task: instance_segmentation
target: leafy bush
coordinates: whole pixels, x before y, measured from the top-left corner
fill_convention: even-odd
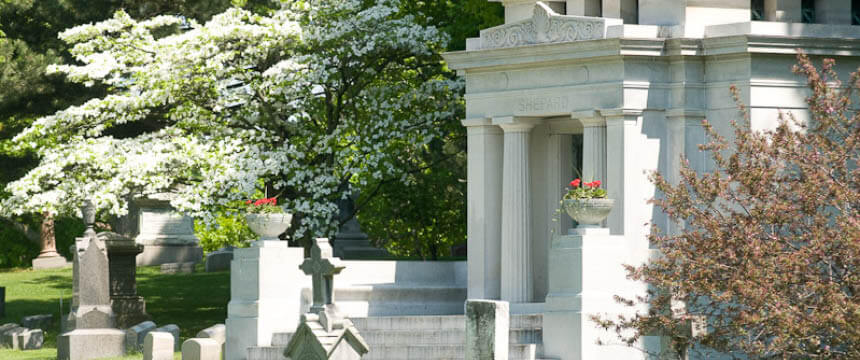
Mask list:
[[[195,232],[200,241],[201,246],[206,253],[228,246],[239,247],[246,247],[248,243],[247,240],[252,239],[256,237],[248,227],[242,214],[235,214],[231,215],[222,213],[217,216],[215,226],[208,227],[201,221],[195,221]]]

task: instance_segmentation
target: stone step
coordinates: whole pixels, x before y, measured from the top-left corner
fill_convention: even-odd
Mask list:
[[[375,330],[419,330],[423,329],[434,330],[438,330],[459,329],[465,331],[465,317],[462,315],[438,315],[436,316],[373,316],[365,318],[352,318],[350,319],[360,331]],[[512,315],[510,319],[510,329],[537,329],[542,328],[542,315],[538,314],[534,315]]]
[[[274,333],[272,339],[272,346],[286,346],[288,345],[290,340],[294,334],[293,332],[288,332],[290,333]]]
[[[447,330],[374,330],[360,331],[361,336],[370,344],[401,345],[458,345],[463,344],[465,337],[465,331],[461,329],[449,329]],[[509,335],[509,342],[512,344],[537,344],[542,343],[542,331],[539,329],[511,329]],[[275,342],[273,339],[273,346]]]
[[[451,286],[411,286],[407,284],[399,285],[354,285],[347,287],[335,289],[335,296],[339,310],[351,318],[370,316],[398,316],[421,315],[462,315],[466,292],[466,288]],[[311,296],[309,289],[303,289],[303,306],[310,306]]]
[[[369,360],[440,360],[455,359],[460,360],[464,359],[465,353],[465,346],[461,345],[457,346],[453,345],[448,346],[426,345],[394,346],[379,346],[373,347],[371,344],[371,351],[362,359]],[[542,345],[536,344],[516,344],[509,347],[509,360],[536,360],[540,358],[543,350]]]

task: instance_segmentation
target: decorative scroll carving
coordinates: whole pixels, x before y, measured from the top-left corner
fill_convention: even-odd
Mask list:
[[[605,19],[593,17],[573,16],[560,15],[554,12],[543,2],[536,2],[532,19],[525,20],[488,29],[481,31],[480,38],[484,49],[513,47],[527,45],[545,43],[553,43],[600,39],[605,36]]]

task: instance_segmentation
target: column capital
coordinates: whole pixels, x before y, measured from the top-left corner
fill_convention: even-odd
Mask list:
[[[541,118],[530,117],[510,116],[505,117],[495,117],[492,119],[492,123],[502,128],[505,133],[526,132],[530,132],[532,128],[541,122]]]
[[[583,127],[597,127],[606,125],[606,120],[601,114],[598,110],[586,110],[582,111],[576,111],[571,113],[571,118],[575,119],[581,122]]]
[[[626,125],[635,125],[640,117],[641,117],[644,111],[641,109],[615,108],[617,109],[604,109],[598,110],[599,112],[605,119],[607,126]]]
[[[474,118],[469,118],[461,120],[461,124],[465,127],[489,126],[493,125],[491,117],[478,117]]]

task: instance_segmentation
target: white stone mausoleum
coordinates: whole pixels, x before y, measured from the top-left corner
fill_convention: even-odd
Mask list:
[[[660,337],[648,335],[635,349],[619,343],[613,334],[596,329],[589,315],[613,316],[637,310],[617,305],[614,294],[628,297],[644,292],[645,284],[627,281],[622,264],[638,265],[654,256],[646,238],[650,223],[675,232],[664,216],[646,201],[657,195],[646,174],[656,169],[676,181],[682,154],[696,170],[705,171],[711,165],[697,146],[705,141],[701,120],[707,119],[724,134],[739,114],[729,89],[734,84],[751,110],[753,129],[774,127],[780,109],[805,119],[806,80],[790,72],[799,48],[816,58],[835,57],[838,72],[846,78],[860,63],[860,0],[570,0],[564,1],[504,0],[505,24],[480,31],[480,37],[467,40],[467,50],[444,54],[447,63],[465,78],[468,145],[468,258],[467,262],[343,261],[345,268],[335,279],[331,297],[370,345],[365,359],[463,359],[466,334],[463,304],[466,298],[509,301],[510,314],[508,344],[509,354],[495,358],[517,360],[646,359],[645,350],[656,354],[664,350]],[[246,249],[237,249],[232,263],[231,296],[226,323],[226,360],[284,360],[283,353],[298,324],[298,317],[310,307],[309,279],[297,269],[303,259],[302,250],[278,241],[261,241]],[[601,181],[616,204],[603,228],[573,229],[572,221],[558,209],[567,184],[575,177]],[[596,345],[598,337],[608,345]]]

